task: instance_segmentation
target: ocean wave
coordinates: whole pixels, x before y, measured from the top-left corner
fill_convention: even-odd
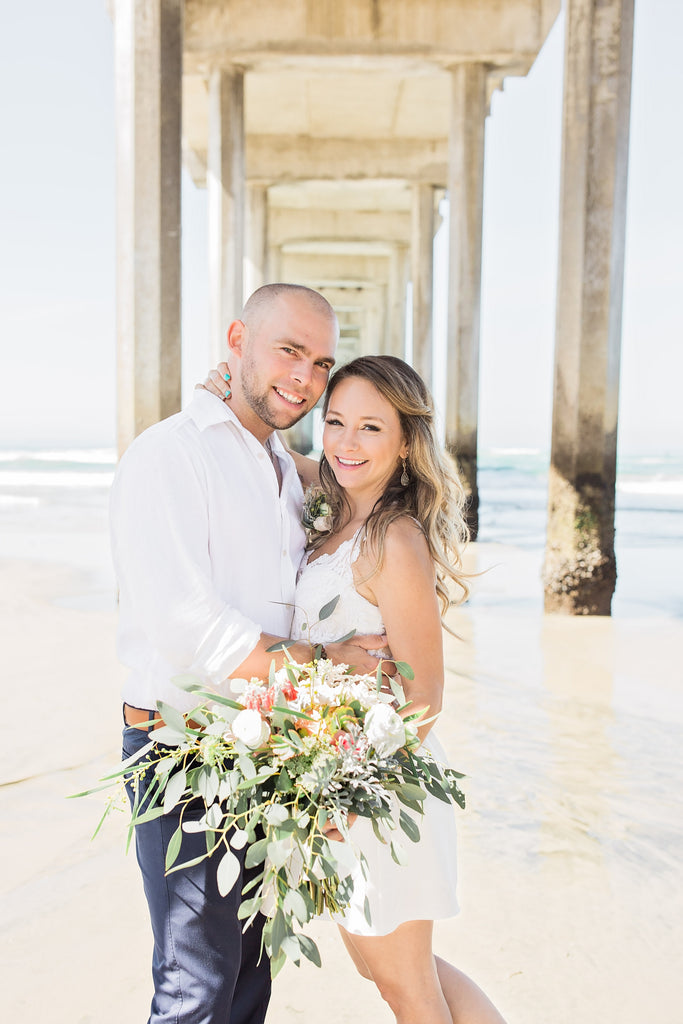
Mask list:
[[[542,450],[537,448],[513,447],[492,447],[494,448],[487,449],[484,454],[499,456],[521,455],[536,456],[543,454]]]
[[[116,465],[116,451],[112,448],[74,449],[59,450],[36,450],[26,449],[0,450],[0,463],[8,463],[25,462],[29,463],[52,462],[82,464],[89,464]]]
[[[628,494],[657,495],[666,496],[683,496],[683,479],[671,479],[667,480],[649,479],[644,479],[640,480],[618,480],[616,487],[618,492]]]
[[[114,472],[75,472],[63,471],[55,472],[23,471],[0,471],[0,489],[49,488],[107,488],[111,486],[114,476]]]
[[[5,494],[0,494],[0,508],[27,507],[34,507],[40,504],[40,499],[33,496]]]

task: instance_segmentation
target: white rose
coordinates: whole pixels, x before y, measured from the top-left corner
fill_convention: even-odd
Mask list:
[[[245,709],[237,714],[232,724],[232,730],[235,737],[251,749],[255,749],[263,745],[268,739],[270,735],[270,726],[255,709]]]
[[[313,523],[313,527],[316,531],[321,532],[328,532],[330,529],[330,524],[329,515],[320,516],[315,519]]]
[[[380,756],[388,756],[396,752],[405,742],[405,727],[402,719],[395,710],[386,704],[377,704],[370,708],[366,716],[364,724],[364,730],[369,742],[375,749]]]

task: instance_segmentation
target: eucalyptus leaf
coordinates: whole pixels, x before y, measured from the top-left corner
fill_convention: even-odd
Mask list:
[[[404,678],[410,681],[414,680],[415,676],[414,670],[412,668],[409,664],[403,661],[396,661],[395,664],[397,672]]]
[[[352,638],[357,634],[357,630],[354,628],[347,633],[343,636],[332,642],[338,644],[346,642]]]
[[[159,700],[157,703],[157,707],[165,724],[172,729],[182,735],[185,734],[186,723],[183,715],[179,710],[163,701]]]
[[[275,955],[270,958],[270,970],[271,980],[274,980],[286,962],[286,955],[281,950]]]
[[[171,677],[171,682],[176,686],[188,692],[194,692],[203,689],[206,685],[198,676],[191,674],[184,673]]]
[[[163,812],[168,813],[175,807],[185,792],[187,780],[184,768],[179,768],[177,772],[169,777],[165,787],[163,799]]]
[[[252,759],[247,755],[240,754],[238,758],[238,766],[245,779],[252,779],[256,777],[257,771]]]
[[[187,736],[184,730],[180,731],[169,725],[164,725],[154,730],[154,744],[176,747],[187,742]]]
[[[267,852],[268,859],[276,869],[282,867],[289,859],[293,851],[292,842],[288,839],[268,843]]]
[[[233,699],[227,697],[220,694],[205,693],[204,696],[213,703],[234,709],[238,711],[244,710],[244,706]]]
[[[132,820],[132,824],[136,825],[145,824],[160,817],[165,813],[163,807],[157,806],[136,815]]]
[[[203,818],[197,819],[193,818],[189,819],[184,819],[182,823],[182,830],[188,834],[197,834],[206,831],[208,827],[204,816]]]
[[[404,797],[410,800],[421,802],[425,800],[426,795],[423,789],[417,785],[409,782],[405,782],[397,787],[397,792],[400,797]]]
[[[245,859],[245,866],[248,868],[263,862],[267,854],[269,844],[267,839],[261,839],[252,844],[247,851]]]
[[[180,845],[182,842],[182,825],[178,825],[173,834],[168,842],[168,846],[166,849],[166,870],[173,866],[177,859],[180,852]]]
[[[310,914],[306,904],[299,890],[289,889],[285,895],[284,904],[284,909],[295,916],[301,925],[306,924],[310,918]]]
[[[307,936],[299,933],[298,939],[301,950],[305,957],[315,965],[321,968],[321,959],[319,950],[315,942]]]
[[[402,706],[405,702],[405,696],[404,691],[401,685],[393,677],[389,677],[389,682],[391,690],[394,696],[399,702]]]
[[[222,896],[226,896],[233,888],[240,874],[240,862],[228,848],[218,865],[216,877],[219,891]]]
[[[364,900],[364,916],[366,921],[368,925],[372,925],[371,914],[370,906],[368,897],[366,896]]]
[[[262,904],[263,900],[261,896],[256,896],[251,899],[242,901],[239,906],[237,913],[238,919],[243,920],[249,917],[254,913],[258,912]]]
[[[214,803],[209,806],[206,815],[206,821],[209,828],[215,830],[219,828],[223,820],[224,812],[219,803]]]
[[[318,622],[323,621],[331,616],[337,606],[341,595],[337,595],[333,598],[322,607],[318,613]]]
[[[264,812],[264,816],[268,823],[272,825],[280,825],[289,818],[289,814],[286,808],[276,802],[268,806]]]
[[[236,850],[242,850],[248,841],[248,833],[244,830],[236,828],[231,833],[229,841],[232,848]]]
[[[419,842],[420,836],[419,828],[414,819],[403,810],[400,810],[399,815],[399,824],[406,835],[415,843]]]
[[[283,940],[288,933],[288,929],[283,911],[279,907],[271,920],[270,938],[272,953],[274,956],[280,951],[281,945]]]
[[[294,934],[287,934],[282,940],[280,946],[281,951],[298,966],[300,965],[301,953],[298,936]]]
[[[273,653],[287,650],[298,641],[291,639],[284,639],[286,640],[281,640],[267,648],[265,653]]]

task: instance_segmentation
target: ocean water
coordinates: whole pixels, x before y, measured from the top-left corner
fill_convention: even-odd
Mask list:
[[[97,546],[97,559],[104,569],[108,556],[96,537],[105,538],[108,491],[115,471],[116,457],[113,449],[30,450],[0,450],[0,557],[34,557],[88,564]],[[683,617],[683,454],[621,456],[618,467],[616,509],[616,549],[619,573],[614,611],[632,614],[663,612]],[[536,449],[496,448],[481,452],[479,470],[481,543],[512,546],[528,553],[530,563],[540,572],[545,541],[548,467],[548,454]],[[533,600],[542,597],[539,583]]]

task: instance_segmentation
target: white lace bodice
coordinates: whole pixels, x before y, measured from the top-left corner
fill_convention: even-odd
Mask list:
[[[359,532],[353,537],[342,543],[334,553],[318,555],[310,564],[306,555],[299,571],[295,597],[296,607],[294,614],[291,634],[293,638],[323,644],[336,641],[353,630],[358,634],[383,634],[384,628],[379,609],[356,591],[354,584],[352,566],[358,555]],[[319,622],[319,611],[338,594],[340,598],[331,616]]]

